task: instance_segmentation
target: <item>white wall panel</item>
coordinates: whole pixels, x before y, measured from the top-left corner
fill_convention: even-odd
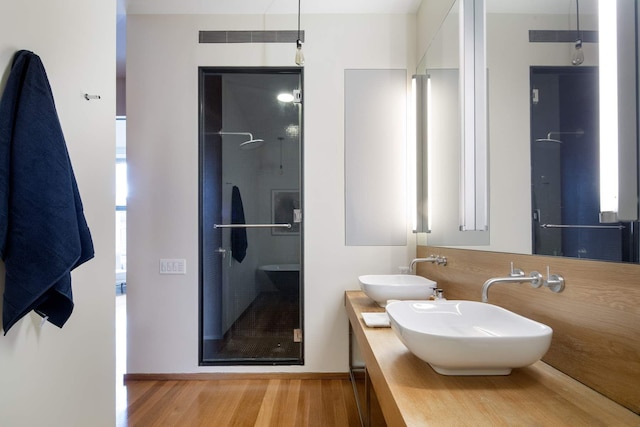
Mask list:
[[[345,192],[346,244],[350,246],[404,246],[407,242],[407,201],[406,162],[407,150],[407,71],[403,69],[397,70],[356,70],[345,70]]]

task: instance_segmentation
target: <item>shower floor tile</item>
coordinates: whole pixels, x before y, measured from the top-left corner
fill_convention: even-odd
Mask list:
[[[300,327],[298,300],[284,299],[279,292],[266,292],[259,295],[232,326],[223,339],[219,340],[204,340],[204,362],[220,363],[225,362],[275,362],[298,361],[301,357],[301,343],[293,341],[293,330]]]

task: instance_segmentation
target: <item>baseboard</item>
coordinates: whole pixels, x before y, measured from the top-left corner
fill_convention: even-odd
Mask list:
[[[135,381],[196,381],[219,380],[278,380],[282,379],[287,380],[350,380],[349,372],[321,373],[285,373],[279,372],[277,373],[162,373],[129,373],[124,375],[124,382]]]

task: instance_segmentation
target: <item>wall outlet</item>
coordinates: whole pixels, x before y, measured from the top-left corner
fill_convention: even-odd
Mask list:
[[[160,274],[174,274],[182,275],[186,274],[186,259],[160,259]]]

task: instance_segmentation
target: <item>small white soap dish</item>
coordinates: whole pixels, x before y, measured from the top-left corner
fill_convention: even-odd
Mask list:
[[[388,316],[386,312],[368,312],[370,313],[363,312],[362,315],[363,320],[366,326],[370,327],[379,328],[390,327],[390,321]]]

